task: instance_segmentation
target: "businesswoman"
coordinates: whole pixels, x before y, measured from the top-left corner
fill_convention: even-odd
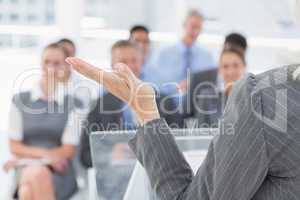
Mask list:
[[[75,150],[78,143],[78,135],[76,130],[80,131],[76,125],[79,121],[76,114],[76,110],[81,106],[80,101],[67,94],[61,93],[67,93],[65,89],[71,74],[70,66],[65,61],[67,54],[64,48],[55,43],[47,46],[43,51],[41,60],[42,74],[40,80],[31,91],[22,92],[14,96],[11,107],[10,112],[9,128],[10,148],[16,159],[7,163],[6,168],[15,168],[17,172],[18,188],[16,194],[20,200],[38,200],[42,199],[47,200],[65,200],[70,198],[75,192],[77,188],[75,174],[71,162],[74,156]],[[20,161],[25,159],[33,161],[38,161],[38,165],[27,162],[20,167]]]
[[[221,78],[224,82],[225,89],[227,87],[231,87],[233,83],[237,81],[242,78],[245,74],[247,70],[247,65],[245,57],[243,53],[242,53],[238,50],[234,48],[230,48],[232,49],[225,49],[222,53],[220,59],[219,71]]]
[[[193,200],[197,199],[214,200],[240,199],[247,200],[265,200],[300,199],[300,161],[299,157],[300,151],[300,117],[300,65],[292,65],[274,69],[259,75],[249,74],[234,84],[226,106],[221,124],[220,133],[215,137],[210,145],[205,159],[195,175],[177,146],[171,131],[164,119],[160,119],[155,100],[155,94],[152,88],[136,78],[126,65],[118,65],[116,72],[106,72],[75,58],[70,58],[66,61],[73,65],[75,70],[103,85],[110,92],[129,104],[136,113],[142,126],[138,129],[136,135],[130,140],[129,145],[146,171],[153,189],[161,200]]]
[[[187,91],[186,99],[185,97],[184,102],[184,118],[193,118],[197,120],[194,126],[199,127],[214,127],[218,124],[223,112],[226,105],[227,100],[232,87],[233,83],[241,79],[245,74],[247,70],[245,57],[243,53],[236,49],[232,48],[223,50],[220,56],[219,64],[219,68],[199,72],[191,74],[190,81],[190,85]]]

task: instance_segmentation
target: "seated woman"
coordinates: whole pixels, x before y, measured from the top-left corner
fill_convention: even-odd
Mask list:
[[[74,156],[77,145],[79,141],[79,133],[80,129],[77,125],[79,121],[79,115],[75,110],[81,106],[80,101],[67,94],[61,95],[61,91],[65,92],[66,84],[70,78],[71,72],[70,67],[65,61],[67,54],[65,50],[59,45],[54,43],[47,46],[43,51],[41,64],[42,66],[42,75],[40,80],[31,91],[22,92],[14,96],[10,111],[9,129],[10,147],[12,152],[15,156],[16,160],[8,162],[6,166],[8,170],[14,167],[17,171],[18,185],[18,190],[16,194],[20,200],[55,200],[53,199],[64,200],[69,199],[77,190],[75,175],[71,162]]]
[[[197,124],[192,125],[200,128],[213,127],[218,126],[218,121],[222,114],[225,107],[228,95],[226,92],[226,88],[230,88],[234,82],[242,78],[247,70],[244,54],[237,49],[232,48],[230,49],[225,49],[221,54],[218,68],[206,71],[199,72],[191,75],[190,84],[186,97],[184,100],[184,118],[189,118],[191,117],[197,120]]]

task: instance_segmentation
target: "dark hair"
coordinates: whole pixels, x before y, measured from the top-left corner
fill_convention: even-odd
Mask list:
[[[63,48],[60,44],[56,43],[51,43],[49,44],[44,48],[43,52],[45,52],[47,50],[51,49],[55,49],[59,50],[64,54],[65,58],[68,57],[68,53],[65,48]]]
[[[111,52],[116,49],[121,48],[126,48],[130,47],[128,48],[133,48],[137,50],[139,50],[138,46],[136,45],[132,42],[128,40],[119,40],[113,44],[111,48]]]
[[[56,43],[60,44],[67,43],[71,45],[75,48],[76,46],[74,42],[70,39],[66,38],[63,38],[61,39]]]
[[[238,56],[246,66],[247,62],[246,64],[245,54],[238,49],[236,48],[226,48],[228,49],[224,49],[221,54],[221,57],[219,58],[222,58],[224,54],[228,53],[232,53]]]
[[[248,46],[246,37],[239,33],[232,33],[228,35],[227,35],[225,39],[225,44],[229,44],[230,46],[229,48],[233,47],[234,48],[239,48],[245,52],[246,51]]]
[[[134,32],[141,31],[146,32],[148,35],[150,31],[149,30],[146,26],[140,25],[136,25],[134,26],[130,29],[130,37]]]

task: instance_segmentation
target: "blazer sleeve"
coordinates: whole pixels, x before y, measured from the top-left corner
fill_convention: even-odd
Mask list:
[[[217,200],[240,199],[251,200],[262,184],[267,175],[269,162],[264,133],[263,124],[257,116],[261,111],[261,96],[252,93],[255,83],[255,77],[250,74],[236,84],[225,109],[224,118],[221,123],[220,132],[213,140],[208,150],[207,156],[205,160],[194,176],[190,167],[177,147],[173,135],[163,119],[153,121],[138,130],[137,135],[129,142],[132,149],[136,154],[138,159],[145,168],[149,178],[152,187],[161,200],[192,200],[196,199],[207,200]]]

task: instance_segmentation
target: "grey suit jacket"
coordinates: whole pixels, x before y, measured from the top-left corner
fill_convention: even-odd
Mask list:
[[[294,65],[273,70],[257,76],[250,74],[235,84],[233,91],[228,100],[224,113],[220,134],[216,136],[210,145],[206,159],[205,159],[195,176],[176,145],[171,131],[163,119],[155,120],[147,124],[139,129],[136,136],[130,141],[130,145],[139,160],[146,170],[153,188],[161,200],[266,200],[300,200],[300,65]]]

